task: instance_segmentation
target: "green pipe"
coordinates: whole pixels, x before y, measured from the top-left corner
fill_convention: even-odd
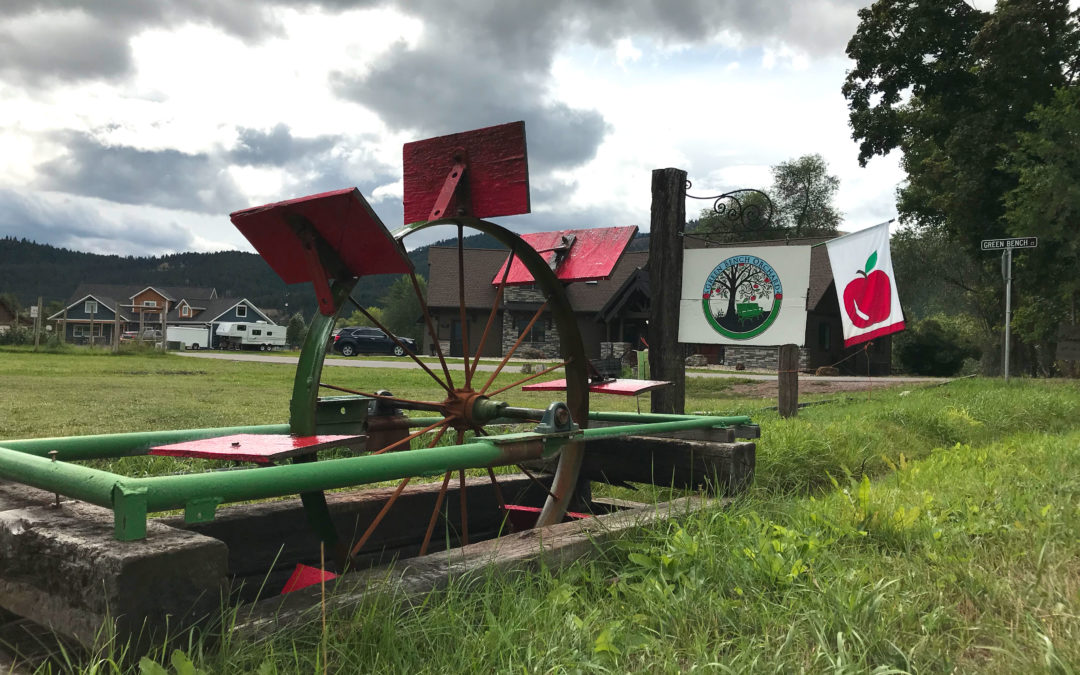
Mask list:
[[[110,458],[142,454],[153,446],[237,434],[289,434],[289,425],[266,425],[140,432],[0,441],[1,447],[32,455],[45,457],[52,449],[58,452],[57,459],[69,461]]]
[[[106,507],[111,507],[113,487],[125,477],[108,472],[59,461],[55,461],[5,447],[0,447],[0,476],[7,480],[12,480],[34,487]]]
[[[748,416],[718,416],[663,414],[645,413],[617,412],[591,411],[588,416],[591,420],[635,423],[650,422],[665,422],[701,419],[722,420],[714,423],[714,426],[740,424],[749,424],[752,419]]]
[[[520,446],[503,449],[494,443],[482,441],[456,446],[450,446],[288,465],[218,472],[128,479],[121,479],[123,487],[130,490],[146,489],[147,510],[152,512],[180,508],[193,499],[212,498],[223,503],[250,500],[395,480],[410,476],[436,476],[451,470],[493,466],[540,457],[543,449],[542,436],[528,442],[537,446],[524,454]]]
[[[748,423],[750,418],[742,416],[738,417],[699,417],[688,416],[691,418],[671,421],[593,428],[583,430],[584,440],[587,441],[596,439],[644,433],[659,433],[684,430],[708,428],[738,424]]]

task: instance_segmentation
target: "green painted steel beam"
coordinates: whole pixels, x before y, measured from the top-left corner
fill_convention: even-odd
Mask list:
[[[112,507],[113,488],[125,478],[117,474],[60,461],[55,461],[36,455],[0,446],[0,477],[37,488],[107,507]]]
[[[110,458],[144,454],[151,447],[168,444],[236,434],[289,434],[288,424],[266,425],[140,432],[63,437],[57,437],[0,441],[1,447],[31,455],[47,456],[50,451],[57,451],[57,459],[69,461]],[[4,466],[0,464],[0,475]]]
[[[512,443],[479,441],[457,446],[449,446],[297,464],[206,473],[137,478],[121,478],[120,483],[127,490],[147,489],[147,509],[152,512],[181,508],[194,499],[217,499],[224,503],[259,499],[401,479],[410,476],[436,476],[452,470],[511,464],[538,458],[545,452],[545,445],[566,441],[534,434],[525,434]]]
[[[594,428],[586,429],[582,432],[586,442],[596,439],[638,434],[650,434],[728,426],[749,423],[750,418],[745,416],[722,417],[686,416],[681,419],[667,421]]]

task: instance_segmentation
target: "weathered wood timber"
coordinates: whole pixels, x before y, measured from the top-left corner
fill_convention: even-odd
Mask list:
[[[798,384],[799,350],[798,346],[794,344],[785,344],[778,347],[778,410],[781,417],[786,418],[797,416],[798,408]]]
[[[589,443],[581,472],[582,478],[615,484],[632,483],[649,483],[683,489],[706,489],[710,494],[735,495],[752,482],[755,463],[755,443],[725,443],[658,437],[631,436],[618,438],[600,439]]]
[[[649,355],[650,375],[652,379],[672,382],[672,386],[651,392],[651,410],[655,413],[683,413],[685,409],[685,367],[678,341],[679,316],[683,259],[683,243],[682,236],[685,226],[686,172],[676,168],[656,169],[652,174],[652,198],[650,231],[649,278],[651,297],[649,327]]]
[[[327,612],[347,611],[376,593],[391,593],[408,597],[420,595],[443,588],[452,580],[476,573],[506,574],[514,571],[534,569],[541,565],[554,572],[592,554],[599,548],[633,530],[649,526],[659,521],[684,517],[709,505],[721,506],[727,501],[691,497],[522,532],[490,540],[340,577],[327,585]],[[241,638],[256,639],[265,637],[286,627],[310,621],[318,617],[320,610],[320,587],[314,586],[260,602],[238,615],[235,629]]]

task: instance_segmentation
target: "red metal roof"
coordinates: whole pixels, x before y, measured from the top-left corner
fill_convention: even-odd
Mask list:
[[[637,226],[596,228],[524,234],[520,237],[538,252],[548,262],[556,261],[555,275],[564,282],[576,282],[608,279],[637,232]],[[507,285],[522,285],[535,283],[533,277],[519,260],[515,258],[507,279]],[[499,285],[506,266],[505,261],[492,280],[493,285]]]

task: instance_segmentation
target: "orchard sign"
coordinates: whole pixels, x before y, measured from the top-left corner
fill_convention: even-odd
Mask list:
[[[731,344],[771,346],[792,343],[802,345],[805,341],[806,317],[805,307],[809,276],[811,247],[797,245],[746,246],[684,250],[682,289],[679,322],[679,341],[692,344]]]
[[[745,340],[761,334],[769,328],[779,315],[783,298],[783,285],[776,270],[763,258],[755,255],[739,255],[727,258],[717,265],[706,279],[702,292],[702,306],[707,322],[720,335],[736,340]]]

